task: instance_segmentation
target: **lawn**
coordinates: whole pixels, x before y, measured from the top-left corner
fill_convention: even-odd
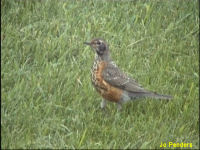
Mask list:
[[[12,148],[23,148],[27,149],[46,148],[124,148],[152,149],[159,148],[161,143],[166,143],[166,148],[171,148],[167,143],[192,143],[192,149],[199,149],[199,49],[199,9],[197,0],[160,0],[152,1],[142,0],[138,1],[102,0],[75,1],[71,0],[66,1],[62,0],[1,0],[1,7],[1,134],[1,145],[3,149]],[[122,110],[118,112],[115,103],[109,103],[105,112],[100,109],[101,98],[91,84],[90,71],[94,58],[94,52],[82,42],[89,41],[95,37],[100,37],[106,40],[109,44],[112,57],[116,64],[147,89],[163,94],[168,94],[174,96],[170,102],[152,99],[140,99],[124,104]]]

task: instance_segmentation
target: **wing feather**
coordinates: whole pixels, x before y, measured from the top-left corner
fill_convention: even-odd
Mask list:
[[[116,65],[114,62],[109,62],[111,63],[108,63],[106,67],[102,73],[102,75],[105,81],[109,83],[111,85],[127,91],[132,92],[149,92],[146,90],[139,84],[134,80],[132,79],[121,71]]]

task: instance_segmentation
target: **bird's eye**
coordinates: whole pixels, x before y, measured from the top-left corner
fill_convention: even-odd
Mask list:
[[[101,44],[98,40],[97,43],[97,45],[100,45]]]

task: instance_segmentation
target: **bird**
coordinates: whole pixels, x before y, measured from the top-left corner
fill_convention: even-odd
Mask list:
[[[92,83],[96,90],[103,98],[100,107],[105,110],[107,103],[107,101],[115,102],[117,105],[117,109],[120,110],[122,109],[122,104],[128,101],[130,101],[138,99],[150,97],[151,98],[166,100],[171,100],[173,96],[159,94],[155,92],[150,91],[144,88],[132,78],[122,71],[111,58],[109,47],[106,41],[100,38],[95,38],[88,42],[84,42],[84,44],[89,45],[93,50],[95,54],[95,57],[93,65],[91,69],[91,79]]]

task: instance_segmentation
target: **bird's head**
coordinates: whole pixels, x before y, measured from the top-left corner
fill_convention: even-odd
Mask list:
[[[104,40],[95,38],[96,39],[94,39],[90,42],[84,42],[84,44],[91,46],[94,50],[98,56],[102,57],[106,55],[109,55],[109,50],[108,45]]]

